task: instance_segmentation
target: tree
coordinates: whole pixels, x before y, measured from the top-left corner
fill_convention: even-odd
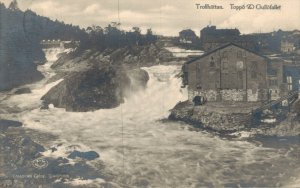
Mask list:
[[[10,3],[9,8],[9,9],[14,10],[19,10],[18,4],[17,0],[14,0]]]
[[[141,32],[140,28],[138,27],[133,27],[132,29],[135,33],[140,34]]]

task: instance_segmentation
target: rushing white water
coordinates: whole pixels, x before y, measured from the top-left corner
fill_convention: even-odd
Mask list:
[[[160,121],[168,116],[170,110],[176,103],[187,99],[187,91],[181,88],[181,79],[174,76],[181,70],[180,66],[159,66],[144,68],[149,74],[150,78],[146,89],[132,95],[118,108],[106,110],[99,110],[94,112],[78,113],[67,112],[63,109],[54,108],[47,110],[38,109],[39,98],[57,83],[45,85],[45,81],[36,84],[32,94],[21,95],[7,99],[7,103],[22,105],[28,109],[20,114],[18,118],[27,127],[51,133],[59,136],[60,140],[52,144],[62,143],[57,152],[44,152],[45,155],[54,157],[66,156],[72,146],[83,151],[93,150],[99,153],[106,167],[105,171],[113,175],[112,181],[120,186],[141,187],[194,187],[213,186],[217,187],[224,186],[276,186],[297,182],[297,177],[294,173],[295,168],[300,168],[293,149],[274,149],[257,145],[241,140],[228,140],[203,132],[190,131],[187,124]],[[79,179],[68,184],[84,185],[89,183],[100,184],[105,180],[99,179],[92,181]],[[47,63],[43,68],[44,73],[52,73]]]
[[[204,52],[200,50],[188,50],[176,47],[166,47],[167,50],[171,52],[172,52],[175,57],[187,57],[191,55],[195,56],[199,56],[203,54]]]

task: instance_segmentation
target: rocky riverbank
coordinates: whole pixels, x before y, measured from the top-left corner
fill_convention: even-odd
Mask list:
[[[97,159],[101,156],[95,152],[91,151],[86,152],[70,149],[69,155],[66,157],[50,157],[52,153],[56,152],[58,146],[54,147],[49,145],[51,140],[57,139],[55,136],[27,129],[22,127],[22,123],[16,121],[6,120],[0,120],[0,187],[28,188],[45,187],[72,187],[78,187],[75,182],[88,180],[90,181],[101,182],[101,185],[114,187],[108,183],[105,183],[105,180],[109,180],[109,177],[101,172],[104,167],[101,162],[95,162],[97,165],[97,170],[91,167],[88,163]],[[93,182],[89,185],[85,185],[85,187],[93,187]],[[45,155],[47,152],[49,156]]]
[[[195,106],[191,101],[185,101],[177,104],[171,111],[169,118],[170,120],[181,121],[185,122],[194,126],[194,127],[219,133],[223,135],[239,135],[240,132],[248,132],[249,135],[255,136],[259,135],[266,136],[296,136],[300,135],[300,127],[299,114],[291,112],[288,116],[286,120],[277,124],[255,123],[253,118],[251,115],[251,110],[256,108],[261,104],[257,103],[207,103],[202,106]]]

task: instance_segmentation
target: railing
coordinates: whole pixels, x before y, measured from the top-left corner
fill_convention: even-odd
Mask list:
[[[280,103],[285,100],[291,100],[292,99],[293,101],[291,103],[294,102],[298,97],[298,93],[300,92],[296,91],[293,91],[287,95],[280,98],[274,101],[272,101],[252,111],[252,114],[254,114],[270,108],[271,107]],[[291,102],[287,101],[289,102],[289,103]],[[287,104],[289,105],[291,104]]]

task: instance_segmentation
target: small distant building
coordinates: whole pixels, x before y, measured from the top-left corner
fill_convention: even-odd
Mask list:
[[[233,43],[228,43],[189,61],[184,66],[184,73],[185,81],[188,86],[189,100],[193,100],[195,96],[202,96],[208,101],[264,101],[268,100],[268,93],[267,72],[268,60],[267,58],[247,49]]]
[[[281,51],[282,53],[286,53],[288,54],[294,52],[295,48],[294,43],[287,40],[282,40],[281,43]]]
[[[40,44],[41,44],[42,48],[46,48],[44,49],[51,48],[63,48],[61,49],[67,48],[65,49],[70,48],[75,48],[79,46],[80,45],[80,41],[69,41],[53,40],[42,40]]]

